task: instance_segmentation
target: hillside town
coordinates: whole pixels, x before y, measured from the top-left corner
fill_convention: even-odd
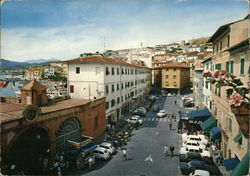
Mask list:
[[[10,75],[5,78],[1,77],[0,85],[1,95],[1,174],[6,175],[153,175],[215,175],[236,176],[249,174],[249,119],[250,115],[249,106],[250,100],[249,91],[250,81],[249,14],[245,18],[218,26],[211,36],[147,47],[141,42],[140,47],[115,50],[109,50],[85,53],[78,53],[79,57],[61,61],[52,62],[47,66],[37,66],[22,70],[4,70],[3,75]],[[21,73],[20,77],[16,78],[17,72]]]

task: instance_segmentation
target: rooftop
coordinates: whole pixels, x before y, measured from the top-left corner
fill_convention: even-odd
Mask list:
[[[153,67],[156,68],[189,68],[191,67],[184,64],[175,62],[174,62],[172,63],[171,63],[159,66],[157,67]]]
[[[90,103],[88,102],[92,102],[90,100],[78,99],[69,99],[67,100],[61,101],[56,103],[45,106],[40,107],[43,114],[44,113],[48,113],[60,110],[68,109],[71,108],[84,105]],[[0,119],[1,122],[9,121],[21,118],[19,116],[19,115],[25,105],[17,104],[5,103],[1,103],[0,114],[1,114]]]
[[[103,63],[112,63],[124,65],[135,67],[142,68],[147,68],[149,67],[141,66],[137,65],[128,63],[124,61],[118,59],[106,58],[99,56],[96,56],[92,57],[80,57],[75,59],[63,61],[68,63],[72,63],[76,62],[74,63],[81,62],[81,63],[88,62]]]
[[[44,90],[48,88],[37,81],[36,80],[35,78],[34,80],[33,80],[23,87],[22,88],[21,90]]]

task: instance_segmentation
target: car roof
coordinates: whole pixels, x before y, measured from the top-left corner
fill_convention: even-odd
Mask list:
[[[189,152],[188,151],[187,156],[201,156],[200,153],[194,152]]]
[[[188,163],[191,163],[193,165],[205,165],[205,162],[200,160],[192,160]]]
[[[99,146],[100,147],[98,147],[95,149],[93,150],[98,151],[104,151],[105,153],[106,149],[103,148]]]
[[[210,175],[208,171],[204,170],[195,170],[194,173],[195,175],[208,176]]]
[[[107,142],[103,142],[103,143],[100,144],[102,145],[109,146],[113,145]]]

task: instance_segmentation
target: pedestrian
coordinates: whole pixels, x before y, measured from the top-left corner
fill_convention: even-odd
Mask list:
[[[167,143],[164,147],[164,153],[167,157],[168,155],[168,148]]]
[[[93,159],[91,155],[88,160],[89,168],[90,169],[92,169]]]
[[[170,130],[172,130],[172,123],[170,121],[169,126]]]
[[[122,151],[123,152],[123,156],[122,160],[127,160],[127,152],[125,147]]]
[[[212,149],[212,154],[214,155],[215,154],[215,150],[216,148],[214,144],[213,143],[211,147]]]
[[[176,106],[177,102],[175,99],[175,104]]]
[[[174,153],[174,149],[175,149],[173,145],[170,146],[171,155],[171,159],[173,157]]]

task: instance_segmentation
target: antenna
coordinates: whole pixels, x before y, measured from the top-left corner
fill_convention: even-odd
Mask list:
[[[104,38],[104,53],[105,51],[105,36]]]

